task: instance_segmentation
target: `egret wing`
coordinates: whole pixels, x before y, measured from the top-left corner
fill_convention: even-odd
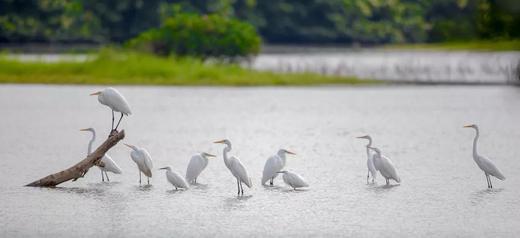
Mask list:
[[[103,93],[103,104],[104,104],[110,107],[116,111],[121,112],[126,115],[130,115],[131,113],[130,107],[124,96],[115,89],[113,88],[107,88]]]
[[[172,183],[175,186],[181,188],[188,188],[189,186],[186,180],[181,176],[177,173],[173,171],[168,171],[166,174],[167,178],[171,184]]]
[[[262,181],[262,185],[264,184],[272,178],[274,178],[278,176],[278,172],[282,170],[283,169],[283,165],[281,160],[277,155],[270,157],[266,162],[264,166]]]
[[[283,178],[285,183],[294,188],[308,187],[309,186],[305,180],[304,178],[297,174],[292,172],[286,172],[285,174],[284,172]]]
[[[230,167],[233,173],[240,181],[244,183],[250,188],[252,187],[252,183],[250,178],[246,169],[239,159],[235,157],[231,157],[230,160]]]
[[[121,168],[113,161],[109,155],[105,154],[102,158],[101,160],[104,164],[104,168],[103,169],[109,172],[111,172],[117,174],[121,174],[122,172]]]
[[[152,173],[151,170],[153,169],[153,165],[151,157],[149,153],[144,149],[140,149],[142,157],[143,155],[144,165],[143,172],[146,176],[151,177],[152,177]]]
[[[505,180],[505,176],[502,173],[495,165],[491,160],[483,156],[479,156],[479,160],[480,162],[479,167],[485,172],[501,180]]]
[[[395,167],[391,160],[388,157],[384,156],[380,156],[379,159],[380,157],[381,168],[379,169],[382,174],[384,173],[385,177],[387,177],[393,179],[398,182],[400,182],[401,181],[399,176],[398,175]]]
[[[186,181],[191,182],[198,177],[203,170],[204,170],[207,165],[207,160],[206,160],[200,155],[196,155],[191,158],[186,171]]]

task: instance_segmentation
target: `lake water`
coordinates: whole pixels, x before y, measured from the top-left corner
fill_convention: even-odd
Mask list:
[[[119,143],[109,153],[125,172],[121,175],[110,175],[111,183],[102,183],[98,169],[93,167],[84,178],[63,184],[56,188],[30,188],[23,185],[48,174],[66,168],[84,157],[90,136],[78,129],[92,126],[98,130],[98,145],[110,128],[110,111],[88,94],[101,88],[96,86],[0,85],[0,228],[3,237],[144,237],[226,237],[305,236],[406,237],[430,236],[435,237],[516,237],[520,231],[520,187],[518,142],[520,138],[520,88],[501,86],[430,86],[253,88],[119,87],[130,103],[135,113],[121,123],[127,134],[124,142],[147,148],[154,159],[155,168],[171,165],[174,170],[184,174],[190,156],[200,150],[217,154],[198,180],[202,184],[185,191],[172,191],[162,171],[153,170],[152,186],[138,186],[138,171],[129,156],[129,149]],[[287,169],[301,174],[311,186],[308,190],[295,192],[287,188],[278,177],[273,188],[259,185],[265,159],[282,147],[292,150],[299,155],[288,157]],[[386,187],[381,176],[374,185],[366,185],[365,142],[353,137],[368,134],[373,135],[375,144],[393,160],[402,178],[402,185]],[[240,157],[254,180],[254,188],[245,190],[245,197],[236,197],[236,183],[222,161],[222,146],[210,142],[227,137],[233,142],[232,154]],[[508,178],[504,182],[493,179],[494,189],[486,189],[486,178],[473,162],[471,155],[473,130],[461,128],[465,123],[478,123],[481,128],[480,152],[492,158]]]

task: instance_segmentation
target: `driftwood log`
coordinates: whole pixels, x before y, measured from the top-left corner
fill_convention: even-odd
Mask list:
[[[107,140],[102,143],[96,150],[81,161],[73,166],[67,169],[57,173],[49,175],[41,179],[35,181],[26,185],[26,186],[39,187],[53,187],[61,183],[71,180],[76,180],[86,174],[90,168],[96,165],[102,167],[104,166],[100,160],[105,154],[109,150],[125,137],[124,129],[120,132],[111,133]]]

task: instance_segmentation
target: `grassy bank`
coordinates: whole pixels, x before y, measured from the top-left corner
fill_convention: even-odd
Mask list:
[[[5,56],[0,56],[0,83],[26,83],[49,84],[99,84],[152,85],[220,85],[243,86],[280,85],[308,85],[331,84],[363,84],[376,82],[347,77],[323,76],[311,73],[280,74],[267,72],[262,72],[245,69],[236,65],[224,64],[205,64],[200,60],[189,58],[161,58],[149,55],[132,52],[122,52],[110,50],[102,50],[94,59],[86,62],[59,62],[55,63],[35,62],[21,62],[14,59],[10,59]]]
[[[441,50],[456,51],[460,50],[483,51],[520,51],[520,40],[509,40],[505,41],[478,41],[456,42],[431,43],[419,44],[402,44],[388,45],[384,48],[390,49],[394,49],[399,50],[403,49],[430,50]]]

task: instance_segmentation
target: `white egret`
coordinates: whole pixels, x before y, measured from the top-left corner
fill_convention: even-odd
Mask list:
[[[166,170],[166,177],[169,182],[174,186],[177,191],[178,189],[179,188],[187,189],[190,187],[189,186],[186,180],[180,175],[174,171],[173,172],[170,166],[168,166],[166,167],[161,168],[158,170]]]
[[[389,185],[389,180],[392,179],[399,183],[401,182],[401,180],[397,173],[396,169],[391,160],[387,157],[382,155],[380,150],[378,148],[372,147],[367,147],[375,151],[376,153],[374,157],[374,164],[375,168],[379,171],[386,181],[386,185]]]
[[[284,167],[286,163],[286,154],[290,154],[294,155],[296,154],[285,149],[280,149],[277,153],[277,154],[270,157],[266,162],[264,166],[263,175],[261,182],[263,186],[268,181],[270,181],[270,185],[273,186],[273,180],[278,176],[278,172],[282,170]]]
[[[223,151],[223,156],[224,162],[226,166],[230,171],[237,181],[238,195],[243,194],[243,188],[242,183],[246,184],[250,188],[252,187],[252,183],[247,171],[245,167],[237,157],[233,156],[228,157],[228,152],[232,150],[231,142],[226,139],[222,140],[213,142],[227,145],[226,146]]]
[[[91,96],[96,95],[98,96],[98,101],[102,104],[108,106],[112,111],[112,123],[111,132],[116,131],[122,119],[123,115],[131,115],[130,107],[128,103],[122,94],[115,89],[110,87],[100,91],[90,94]],[[114,112],[120,112],[121,116],[114,130],[114,127]]]
[[[356,138],[362,139],[366,139],[368,140],[368,144],[366,145],[367,161],[367,170],[368,168],[367,177],[367,185],[369,182],[370,175],[372,175],[372,184],[373,182],[374,184],[377,173],[377,171],[374,164],[374,159],[375,153],[371,150],[368,148],[372,146],[372,138],[368,135],[364,135],[366,136],[361,136]]]
[[[206,167],[208,164],[208,159],[211,158],[216,157],[215,155],[204,152],[201,153],[193,156],[192,156],[189,163],[187,167],[186,176],[186,180],[190,183],[196,184],[197,182],[197,178],[200,174]]]
[[[284,182],[295,190],[298,188],[307,187],[309,187],[308,183],[304,180],[304,178],[297,174],[292,172],[286,171],[280,171],[276,173],[282,173],[283,175],[282,177]]]
[[[491,175],[501,180],[505,180],[506,179],[504,175],[502,173],[495,165],[491,160],[485,157],[478,154],[477,147],[477,142],[479,138],[479,129],[477,125],[473,124],[464,126],[466,128],[472,128],[476,130],[476,134],[473,143],[473,158],[475,162],[478,166],[485,174],[487,180],[488,186],[488,188],[492,188],[491,178],[488,176]]]
[[[102,180],[103,182],[104,180],[104,174],[106,175],[107,181],[110,181],[107,172],[111,172],[115,174],[121,174],[122,172],[121,168],[115,163],[108,154],[106,154],[101,158],[101,162],[103,162],[104,166],[105,167],[97,167],[101,170]],[[88,145],[88,150],[87,155],[90,155],[92,151],[92,145],[96,138],[96,133],[94,129],[92,128],[85,128],[87,129],[82,129],[79,131],[88,131],[92,133],[92,137]]]
[[[132,149],[131,156],[132,160],[137,164],[139,171],[139,184],[141,184],[141,173],[145,174],[146,177],[147,175],[147,182],[149,185],[149,178],[152,177],[152,173],[153,165],[151,157],[147,150],[143,148],[139,148],[135,146],[127,144],[124,144]]]

